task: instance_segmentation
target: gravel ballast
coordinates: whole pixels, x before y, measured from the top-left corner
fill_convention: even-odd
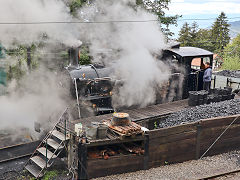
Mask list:
[[[186,123],[200,121],[198,120],[204,119],[222,116],[228,116],[238,114],[240,114],[240,99],[232,99],[234,100],[229,100],[216,103],[206,104],[207,105],[202,105],[190,108],[187,108],[177,112],[170,115],[165,119],[160,121],[159,126],[159,128],[169,127]]]
[[[206,157],[200,160],[194,160],[176,164],[163,166],[157,168],[153,168],[148,170],[143,170],[135,172],[115,175],[104,177],[94,179],[97,180],[137,180],[141,179],[148,180],[154,180],[158,179],[171,180],[179,179],[183,180],[188,179],[201,179],[207,177],[214,174],[218,174],[222,172],[226,172],[235,170],[240,168],[240,151],[231,151],[231,152],[218,155],[210,157]]]
[[[226,76],[227,77],[240,78],[240,70],[235,71],[227,70],[221,70],[223,71],[215,72],[214,75]]]

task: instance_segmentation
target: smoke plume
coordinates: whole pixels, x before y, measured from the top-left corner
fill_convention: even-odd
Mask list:
[[[77,28],[74,28],[74,24],[57,24],[57,22],[72,22],[73,19],[69,12],[69,8],[67,8],[66,4],[59,0],[12,0],[0,0],[0,41],[5,47],[10,46],[14,43],[15,44],[30,44],[33,42],[38,42],[47,37],[49,41],[61,43],[71,46],[79,46],[81,43],[78,38],[79,38]],[[8,24],[9,23],[31,23],[29,24]],[[56,22],[54,23],[40,24],[43,22]],[[1,24],[6,22],[7,24]]]
[[[38,42],[47,37],[48,41],[56,43],[60,43],[70,46],[78,46],[83,41],[89,42],[90,50],[91,54],[97,62],[102,61],[106,66],[114,69],[113,78],[124,80],[124,84],[119,88],[119,92],[113,96],[113,102],[115,107],[136,105],[145,106],[156,101],[156,89],[169,79],[169,71],[168,66],[153,56],[154,52],[160,54],[162,49],[166,49],[167,47],[164,36],[157,21],[145,22],[123,22],[126,21],[140,21],[157,20],[157,17],[136,6],[135,0],[124,0],[120,1],[104,0],[97,0],[81,9],[78,14],[78,18],[74,18],[69,14],[69,10],[63,2],[58,0],[0,0],[0,22],[12,23],[39,22],[54,22],[93,21],[104,22],[106,23],[74,24],[13,24],[0,24],[0,42],[6,47],[16,44],[30,44],[37,41]],[[11,127],[27,127],[32,129],[34,121],[46,122],[50,119],[56,119],[56,112],[63,111],[66,106],[64,98],[66,94],[59,85],[57,75],[41,67],[38,71],[34,72],[22,79],[13,91],[11,89],[8,96],[0,97],[0,121],[1,125],[0,129]]]
[[[4,129],[19,128],[28,128],[32,130],[34,129],[34,122],[40,122],[43,128],[44,126],[48,129],[57,121],[62,111],[67,107],[63,97],[66,95],[64,90],[59,84],[58,74],[52,73],[41,67],[40,69],[34,72],[29,76],[26,76],[17,83],[16,81],[12,81],[8,88],[9,94],[5,96],[0,96],[0,130]]]
[[[156,87],[161,86],[167,79],[168,81],[169,73],[168,66],[161,61],[156,59],[152,54],[155,53],[161,54],[161,50],[166,49],[167,47],[164,36],[160,29],[160,25],[157,21],[145,22],[136,22],[139,21],[158,20],[156,16],[147,12],[143,9],[136,6],[135,1],[131,0],[118,1],[102,0],[98,0],[93,4],[81,10],[79,16],[90,21],[111,22],[111,23],[94,24],[89,27],[86,36],[91,41],[90,51],[96,61],[100,60],[106,65],[114,68],[115,73],[112,75],[117,79],[124,80],[124,84],[120,88],[118,93],[113,96],[113,102],[115,107],[120,106],[129,106],[136,105],[145,106],[151,103],[154,103],[156,99]],[[99,55],[99,51],[104,52],[104,48],[106,52],[103,59]],[[126,21],[136,21],[134,22],[124,22]]]

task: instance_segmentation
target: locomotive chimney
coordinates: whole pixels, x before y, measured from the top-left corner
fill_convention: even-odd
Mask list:
[[[70,66],[73,66],[78,67],[79,65],[79,57],[78,56],[79,52],[79,48],[77,47],[73,47],[68,50],[69,58],[69,62]]]

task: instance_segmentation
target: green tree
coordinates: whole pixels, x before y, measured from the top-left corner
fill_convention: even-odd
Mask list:
[[[224,56],[226,57],[233,56],[231,57],[236,56],[240,57],[240,33],[237,37],[232,40],[232,42],[227,45],[224,50]]]
[[[232,42],[227,45],[224,50],[223,55],[224,62],[223,63],[222,69],[235,70],[239,70],[240,68],[240,34],[235,38],[234,38]]]
[[[82,50],[80,55],[79,60],[80,65],[86,65],[91,64],[91,60],[89,55],[88,55],[87,51],[83,50]]]
[[[5,49],[0,43],[0,58],[4,58],[5,56]]]
[[[229,56],[224,58],[224,61],[222,66],[221,69],[230,70],[240,70],[240,60],[239,56],[235,55],[233,56]]]
[[[191,46],[196,47],[197,45],[198,31],[198,26],[197,22],[194,21],[192,24],[192,26],[190,28],[190,32],[189,32],[191,39]]]
[[[179,35],[178,41],[181,43],[181,46],[190,46],[192,45],[191,34],[191,28],[187,22],[185,22],[180,30]]]
[[[228,23],[227,17],[224,12],[221,12],[221,13],[217,18],[215,22],[213,24],[211,29],[212,35],[212,42],[215,48],[214,51],[220,54],[221,55],[224,48],[229,42],[230,40],[229,31],[229,27],[230,25]]]
[[[86,4],[87,0],[71,0],[69,4],[70,12],[73,16],[75,16],[77,12],[77,10],[83,6],[85,2]]]
[[[170,25],[174,25],[177,26],[177,19],[182,16],[177,15],[173,16],[166,16],[164,10],[168,10],[168,6],[170,2],[170,0],[153,0],[155,1],[149,0],[136,0],[136,4],[142,6],[147,10],[157,15],[159,20],[161,24],[161,28],[163,32],[164,32],[167,37],[168,38],[169,38],[174,35],[174,33],[170,31]]]
[[[198,47],[212,52],[216,49],[215,48],[211,40],[211,30],[207,29],[199,29],[197,33],[197,35],[195,47]]]

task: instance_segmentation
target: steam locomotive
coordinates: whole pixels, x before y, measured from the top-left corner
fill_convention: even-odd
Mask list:
[[[91,114],[98,115],[103,114],[110,113],[114,111],[112,105],[112,97],[111,99],[114,83],[110,77],[111,72],[112,74],[112,69],[101,66],[95,66],[91,64],[89,65],[79,65],[79,52],[80,52],[78,48],[72,48],[68,50],[69,58],[69,65],[65,68],[70,77],[70,93],[73,98],[79,100],[79,104],[76,106],[80,106],[82,111],[81,116],[88,116],[89,112]]]
[[[213,53],[210,52],[203,49],[192,47],[180,47],[180,43],[170,45],[170,48],[165,50],[161,53],[162,55],[157,57],[157,59],[162,60],[167,63],[172,67],[172,74],[169,80],[157,94],[156,104],[163,103],[167,101],[174,101],[182,99],[188,98],[188,92],[194,90],[203,90],[203,83],[204,63],[209,61],[212,66],[213,58]],[[80,66],[78,62],[79,62],[79,48],[71,48],[68,53],[70,61],[66,69],[71,78],[70,83],[70,91],[73,98],[80,100],[80,104],[83,104],[81,111],[82,111],[83,107],[89,107],[95,115],[110,113],[114,111],[112,104],[112,93],[113,89],[116,85],[116,81],[111,78],[113,70],[110,68],[101,67],[92,65],[93,64]],[[192,59],[198,59],[200,64],[198,68],[195,68],[192,64]]]

